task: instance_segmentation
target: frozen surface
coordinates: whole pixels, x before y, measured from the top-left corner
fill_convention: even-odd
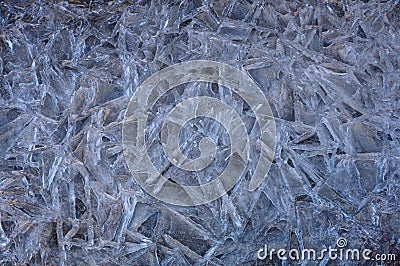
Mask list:
[[[376,253],[393,253],[400,257],[400,1],[335,1],[252,1],[248,0],[204,1],[28,1],[1,1],[0,13],[0,265],[282,265],[278,260],[271,262],[257,260],[257,251],[266,244],[273,248],[319,248],[335,244],[339,237],[346,238],[350,247],[371,249]],[[246,184],[250,176],[244,176],[228,194],[211,203],[195,207],[178,207],[160,202],[144,192],[134,180],[125,163],[122,151],[121,132],[125,109],[136,88],[149,76],[166,66],[195,59],[207,59],[226,63],[247,72],[262,89],[274,112],[277,130],[277,146],[274,161],[267,178],[255,192],[248,192]],[[182,152],[189,157],[199,156],[198,141],[207,136],[218,144],[214,161],[201,172],[186,172],[168,165],[158,142],[163,117],[177,102],[189,97],[204,95],[222,99],[238,112],[251,136],[260,130],[254,124],[254,115],[242,99],[225,88],[205,83],[191,83],[176,88],[158,102],[151,114],[146,130],[149,151],[155,166],[179,183],[202,183],[214,178],[226,167],[227,151],[231,146],[227,133],[218,122],[210,119],[193,119],[181,130]],[[330,265],[352,265],[357,263],[334,261]],[[289,265],[313,265],[313,262],[289,262]],[[329,266],[328,259],[317,263]],[[258,156],[254,146],[250,155]]]

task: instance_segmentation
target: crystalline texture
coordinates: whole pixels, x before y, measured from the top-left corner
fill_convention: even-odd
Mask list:
[[[278,260],[260,262],[256,252],[266,244],[273,248],[318,248],[335,245],[338,237],[345,237],[353,248],[370,248],[374,253],[393,253],[400,257],[400,201],[400,93],[399,1],[296,1],[198,0],[182,1],[41,1],[3,1],[0,5],[0,260],[1,265],[259,265],[287,265]],[[255,164],[249,163],[248,172],[229,193],[213,202],[195,207],[177,207],[160,202],[144,192],[132,177],[124,160],[121,131],[125,109],[133,93],[145,79],[166,66],[195,59],[207,59],[226,63],[248,73],[267,97],[275,116],[277,145],[274,161],[266,179],[256,191],[250,193],[246,187]],[[239,113],[254,141],[259,130],[255,124],[254,114],[242,99],[224,87],[197,82],[175,88],[153,108],[147,124],[148,144],[153,164],[177,182],[205,182],[224,170],[226,153],[230,146],[229,138],[217,121],[193,119],[182,129],[180,139],[183,154],[196,158],[199,139],[208,136],[217,142],[216,160],[201,173],[189,173],[171,166],[166,159],[159,141],[164,116],[182,99],[200,95],[206,95],[222,99]],[[327,265],[327,258],[319,262],[290,262],[290,265]],[[257,159],[258,149],[254,144],[249,154]],[[345,265],[357,265],[349,261]]]

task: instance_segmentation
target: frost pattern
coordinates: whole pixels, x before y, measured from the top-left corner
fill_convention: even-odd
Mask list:
[[[318,248],[333,245],[340,236],[346,238],[352,248],[370,248],[376,253],[400,253],[400,172],[400,46],[400,5],[398,0],[251,1],[241,0],[138,1],[118,0],[20,1],[1,1],[0,70],[0,265],[281,265],[279,261],[257,261],[256,252],[266,244],[273,248]],[[199,59],[223,62],[247,72],[261,88],[273,110],[277,128],[277,149],[268,177],[255,192],[248,192],[245,177],[226,195],[211,203],[195,207],[178,207],[162,203],[145,193],[133,179],[124,161],[121,140],[122,122],[126,106],[135,90],[150,75],[172,64]],[[153,152],[154,165],[175,177],[177,182],[186,182],[189,177],[200,182],[225,168],[224,151],[230,147],[227,135],[215,120],[192,120],[182,132],[184,154],[195,157],[198,152],[197,140],[206,136],[219,141],[216,161],[201,175],[189,175],[168,167],[160,156],[162,151],[156,141],[148,143]],[[240,98],[225,88],[205,83],[192,83],[176,88],[156,106],[147,125],[148,139],[159,134],[163,117],[180,99],[200,95],[203,91],[225,101],[241,115],[249,131],[256,130],[254,115]],[[356,262],[339,262],[343,265],[356,265]],[[319,265],[327,265],[328,260],[322,260]],[[301,265],[313,265],[312,261]]]

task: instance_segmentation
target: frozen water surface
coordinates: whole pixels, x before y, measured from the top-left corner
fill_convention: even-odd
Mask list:
[[[257,251],[266,244],[271,248],[299,249],[335,246],[339,237],[345,238],[350,248],[371,249],[374,253],[394,253],[400,259],[400,142],[400,5],[398,0],[253,1],[249,0],[191,1],[30,1],[8,0],[0,3],[0,265],[357,265],[361,262],[336,260],[304,261],[257,260]],[[250,160],[247,171],[226,195],[210,203],[194,207],[180,207],[164,203],[152,197],[137,184],[125,162],[122,144],[122,126],[125,110],[132,95],[143,81],[158,71],[174,64],[199,59],[211,60],[225,63],[246,72],[260,87],[271,106],[276,123],[276,147],[274,160],[267,176],[259,188],[251,193],[247,188],[259,152],[256,145],[250,144]],[[197,172],[185,171],[170,164],[160,143],[163,120],[175,105],[184,99],[201,95],[221,99],[235,111],[243,121],[251,140],[255,141],[260,131],[253,112],[242,98],[225,87],[203,82],[192,82],[175,88],[157,102],[151,111],[146,128],[147,145],[154,167],[178,184],[200,184],[212,180],[226,168],[232,145],[227,131],[217,120],[197,118],[183,125],[179,138],[182,153],[193,159],[200,155],[198,142],[206,137],[216,143],[215,159],[207,168]]]

